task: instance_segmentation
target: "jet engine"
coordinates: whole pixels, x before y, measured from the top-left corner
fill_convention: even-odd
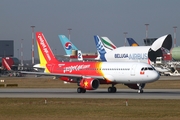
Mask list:
[[[139,88],[138,84],[123,84],[125,85],[132,89],[139,89]],[[142,89],[145,87],[145,83],[143,83],[141,84],[140,85]]]
[[[83,78],[80,82],[79,84],[81,88],[83,88],[87,90],[94,90],[98,88],[99,86],[99,80],[98,79],[90,78]]]

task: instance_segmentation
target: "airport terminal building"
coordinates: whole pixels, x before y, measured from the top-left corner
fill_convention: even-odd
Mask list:
[[[0,40],[0,57],[14,57],[14,41],[12,40]]]

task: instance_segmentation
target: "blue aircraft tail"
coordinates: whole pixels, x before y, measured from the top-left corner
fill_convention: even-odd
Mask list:
[[[64,35],[58,35],[64,49],[67,55],[71,55],[72,54],[72,50],[78,50],[76,46]]]
[[[132,38],[127,38],[127,40],[130,46],[139,46],[137,42]]]
[[[106,49],[101,40],[99,36],[95,35],[94,38],[97,50],[100,56],[100,59],[103,61],[107,61],[105,57],[106,51]]]

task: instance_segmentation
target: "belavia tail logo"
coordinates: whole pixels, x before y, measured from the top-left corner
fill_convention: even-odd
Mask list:
[[[48,50],[46,43],[45,45],[45,40],[42,38],[44,38],[43,35],[39,34],[38,37],[38,38],[40,41],[40,45],[41,45],[43,50],[45,54],[43,54],[45,58],[46,56],[49,61],[51,60],[50,53]]]

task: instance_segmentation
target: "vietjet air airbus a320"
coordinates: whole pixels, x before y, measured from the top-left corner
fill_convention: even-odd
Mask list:
[[[134,62],[95,62],[97,61],[86,62],[80,61],[82,62],[66,62],[58,61],[55,57],[46,40],[42,32],[37,32],[36,35],[39,57],[40,57],[41,65],[45,68],[44,72],[40,73],[41,72],[21,72],[24,73],[38,74],[45,75],[51,75],[59,77],[61,80],[74,83],[78,83],[77,93],[85,93],[87,89],[88,90],[94,90],[98,88],[100,84],[111,84],[112,86],[108,88],[108,92],[111,93],[115,93],[116,89],[115,85],[119,83],[123,84],[133,89],[138,89],[138,93],[142,93],[144,87],[146,83],[153,82],[159,79],[159,75],[157,71],[150,65],[146,63]]]

